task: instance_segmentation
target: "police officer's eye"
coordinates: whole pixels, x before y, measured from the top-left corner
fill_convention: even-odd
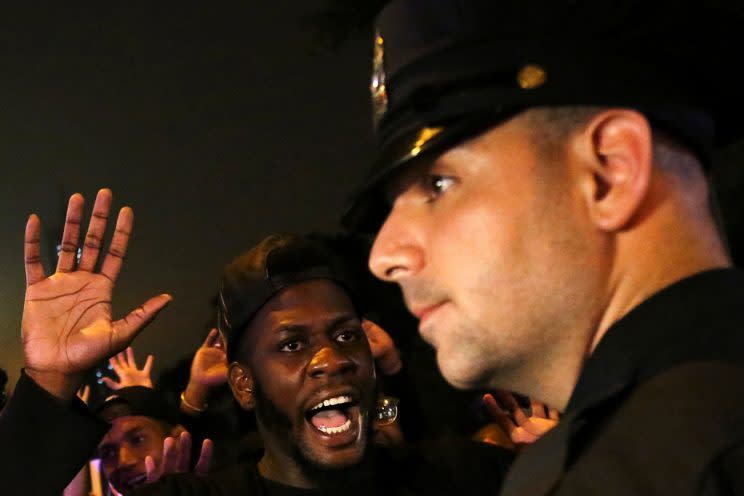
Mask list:
[[[425,187],[430,199],[434,199],[440,196],[455,184],[455,179],[451,177],[431,174],[426,177],[426,182]]]
[[[289,341],[286,341],[281,344],[279,348],[281,352],[292,352],[299,351],[302,347],[302,343],[298,340],[293,340]]]

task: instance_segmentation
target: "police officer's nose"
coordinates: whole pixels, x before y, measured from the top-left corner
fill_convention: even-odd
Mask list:
[[[370,254],[369,267],[371,271],[377,278],[390,282],[398,282],[417,273],[424,267],[424,254],[409,231],[401,228],[410,224],[407,219],[394,208],[391,212],[377,235]]]
[[[353,372],[356,367],[355,363],[344,353],[336,347],[327,346],[320,349],[313,357],[308,368],[308,372],[311,377],[318,378],[324,376],[329,376],[343,374]]]

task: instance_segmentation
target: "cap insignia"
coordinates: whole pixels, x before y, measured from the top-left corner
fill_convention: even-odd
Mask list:
[[[541,66],[533,64],[528,64],[520,69],[517,75],[517,82],[522,89],[529,90],[538,88],[544,85],[547,80],[547,73]]]
[[[372,99],[373,115],[373,120],[375,127],[387,111],[388,105],[388,97],[386,87],[386,76],[384,68],[384,42],[383,37],[378,32],[375,36],[374,46],[373,67],[372,75],[370,85],[370,90]]]

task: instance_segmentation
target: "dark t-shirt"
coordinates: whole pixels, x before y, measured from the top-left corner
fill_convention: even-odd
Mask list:
[[[289,487],[263,478],[258,473],[255,459],[202,478],[187,474],[164,477],[161,481],[144,487],[135,492],[134,496],[217,496],[240,495],[279,496],[328,496],[338,494],[361,496],[383,495],[388,496],[474,494],[482,495],[497,494],[513,456],[512,452],[484,444],[458,440],[429,443],[417,449],[394,453],[376,449],[373,456],[374,476],[356,481],[349,481],[336,490],[308,490]]]

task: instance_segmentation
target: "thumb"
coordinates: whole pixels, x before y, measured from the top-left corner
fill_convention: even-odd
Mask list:
[[[125,349],[142,329],[157,316],[157,315],[173,298],[167,294],[161,294],[148,300],[142,305],[131,312],[121,319],[113,323],[113,331],[111,347],[112,353]]]

